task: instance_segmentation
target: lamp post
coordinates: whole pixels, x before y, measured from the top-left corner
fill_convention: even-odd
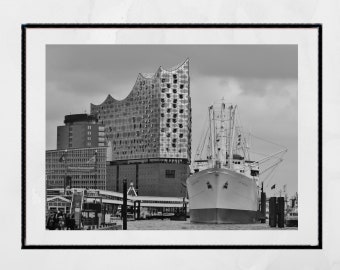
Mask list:
[[[66,195],[66,189],[67,173],[67,151],[68,151],[66,148],[64,155],[65,155],[64,158],[64,195]]]
[[[123,179],[123,202],[122,209],[121,213],[123,221],[123,230],[127,230],[127,179]]]
[[[97,189],[97,150],[95,150],[95,176],[94,183],[95,181],[94,185],[94,189]]]

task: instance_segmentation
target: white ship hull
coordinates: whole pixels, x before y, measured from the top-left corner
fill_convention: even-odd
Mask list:
[[[257,221],[258,213],[258,188],[255,180],[237,172],[228,169],[220,168],[211,168],[196,173],[187,179],[187,186],[189,198],[190,212],[190,221],[196,223],[253,223]]]

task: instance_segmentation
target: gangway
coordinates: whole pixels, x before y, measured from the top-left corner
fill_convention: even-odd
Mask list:
[[[82,191],[74,191],[73,193],[71,205],[70,212],[71,212],[71,216],[74,215],[75,223],[78,228],[80,228],[81,224],[81,219],[83,202],[84,192]]]

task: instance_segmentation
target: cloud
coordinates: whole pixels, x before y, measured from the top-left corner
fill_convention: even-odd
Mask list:
[[[297,124],[297,80],[292,80],[280,79],[274,80],[258,79],[254,80],[234,78],[202,77],[192,82],[191,91],[194,123],[195,119],[203,119],[205,114],[207,114],[207,107],[214,102],[224,97],[225,102],[238,105],[242,119],[248,127],[259,134],[265,135],[275,136],[277,132],[288,136],[290,132],[296,136]]]

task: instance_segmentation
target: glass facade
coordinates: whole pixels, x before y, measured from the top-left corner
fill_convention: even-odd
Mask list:
[[[91,104],[91,113],[97,116],[99,123],[105,125],[105,131],[106,139],[111,142],[112,150],[112,160],[122,160],[152,158],[168,158],[183,159],[190,163],[191,151],[191,108],[190,91],[189,60],[187,59],[181,64],[171,69],[167,70],[161,67],[153,74],[146,74],[140,73],[131,92],[124,100],[118,101],[109,95],[103,103],[99,105]]]

